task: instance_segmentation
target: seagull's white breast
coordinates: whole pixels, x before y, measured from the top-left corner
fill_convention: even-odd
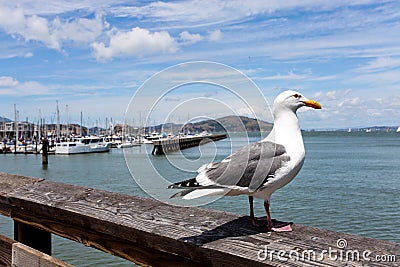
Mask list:
[[[282,167],[277,170],[273,178],[272,178],[256,192],[252,195],[258,198],[269,199],[272,193],[292,181],[301,169],[304,162],[305,154],[305,149],[300,128],[296,114],[292,112],[288,112],[283,114],[277,119],[275,121],[274,127],[270,134],[263,140],[267,141],[271,141],[284,146],[287,154],[290,158]]]

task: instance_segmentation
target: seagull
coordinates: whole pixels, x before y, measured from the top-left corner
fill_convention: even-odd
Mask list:
[[[316,109],[321,109],[321,105],[316,101],[308,99],[296,91],[288,90],[279,94],[274,101],[273,107],[274,127],[265,139],[245,146],[227,157],[220,162],[213,162],[203,165],[197,170],[198,174],[195,178],[171,184],[168,189],[185,189],[171,196],[186,199],[194,199],[199,197],[217,195],[235,196],[240,195],[248,195],[250,208],[250,219],[254,226],[258,224],[254,216],[253,201],[254,197],[264,199],[268,231],[284,232],[282,231],[292,231],[290,224],[283,227],[274,226],[270,213],[270,200],[272,193],[291,182],[299,172],[304,162],[305,150],[299,123],[296,111],[302,107],[310,107]]]

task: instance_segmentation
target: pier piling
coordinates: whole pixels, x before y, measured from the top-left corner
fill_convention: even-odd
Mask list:
[[[168,139],[168,138],[153,141],[154,147],[152,153],[154,155],[162,155],[171,152],[197,146],[213,141],[216,141],[227,138],[227,134],[214,134],[212,135],[200,136],[184,137]]]
[[[49,143],[47,139],[44,139],[42,145],[42,165],[48,165],[48,149]]]

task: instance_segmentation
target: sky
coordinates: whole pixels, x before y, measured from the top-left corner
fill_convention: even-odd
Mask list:
[[[264,98],[271,104],[275,96],[287,89],[293,89],[321,103],[323,110],[301,109],[298,114],[302,128],[313,129],[357,127],[380,125],[400,126],[400,6],[397,1],[350,0],[346,1],[302,0],[274,1],[235,1],[198,0],[178,1],[105,1],[101,0],[71,1],[18,0],[14,1],[0,0],[0,115],[14,119],[14,103],[21,120],[37,121],[40,116],[50,123],[56,121],[56,102],[58,101],[62,122],[79,122],[81,111],[86,125],[103,125],[106,121],[123,122],[125,112],[135,112],[136,124],[145,118],[155,122],[183,122],[198,117],[217,117],[230,114],[249,115],[249,103],[258,103],[251,106],[260,119],[271,120],[265,112],[270,108],[250,98]],[[200,84],[180,86],[161,95],[159,90],[146,86],[158,73],[170,70],[186,62],[214,62],[240,72],[257,86],[263,96],[249,94],[244,97],[233,94],[219,85],[208,83],[208,77]],[[149,110],[129,109],[128,104],[147,101],[146,94],[158,100],[149,116]],[[235,96],[245,100],[242,107],[233,104]],[[207,75],[225,75],[209,69]],[[197,73],[186,74],[196,80]],[[165,116],[172,110],[174,116]],[[218,110],[217,106],[223,106],[224,110]],[[136,99],[140,94],[144,98]]]

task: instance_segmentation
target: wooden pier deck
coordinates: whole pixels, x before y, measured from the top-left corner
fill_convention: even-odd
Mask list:
[[[253,227],[248,217],[225,212],[199,208],[173,206],[153,200],[90,188],[48,181],[36,178],[0,173],[0,213],[13,219],[15,223],[15,240],[47,253],[58,248],[51,248],[51,238],[47,238],[49,233],[58,235],[145,266],[309,266],[400,266],[400,244],[358,236],[298,225],[293,226],[294,231],[286,233],[267,233],[265,227]],[[10,246],[3,245],[0,239],[0,260],[4,263],[11,263]],[[35,240],[29,240],[28,235],[35,231]]]
[[[212,134],[214,135],[198,136],[183,137],[175,138],[167,138],[153,141],[154,146],[152,152],[153,155],[162,155],[171,152],[201,145],[212,141],[216,141],[227,138],[227,134]]]

